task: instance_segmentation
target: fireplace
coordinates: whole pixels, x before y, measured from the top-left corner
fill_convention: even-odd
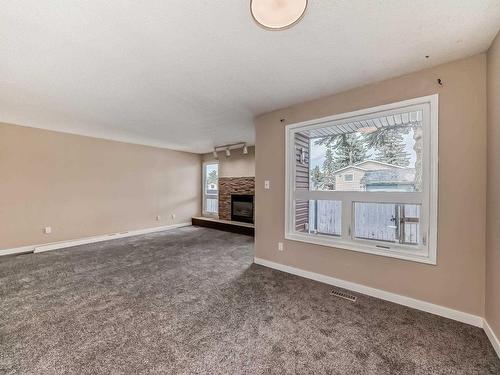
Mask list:
[[[219,214],[218,212],[219,219],[226,220],[232,220],[232,195],[239,196],[246,195],[255,196],[255,177],[219,177],[218,185],[219,191]]]
[[[254,222],[254,195],[243,195],[231,194],[231,220],[250,223]]]

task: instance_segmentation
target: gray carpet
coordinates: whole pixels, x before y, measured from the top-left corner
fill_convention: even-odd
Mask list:
[[[197,227],[187,227],[171,231],[111,241],[44,253],[0,258],[0,373],[5,374],[336,374],[500,374],[500,362],[481,329],[361,295],[355,303],[330,296],[330,286],[252,264],[253,238]]]

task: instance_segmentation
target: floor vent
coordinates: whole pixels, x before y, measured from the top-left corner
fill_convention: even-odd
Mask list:
[[[337,290],[333,289],[330,293],[330,295],[339,297],[350,301],[355,302],[357,298],[356,296],[350,294]]]

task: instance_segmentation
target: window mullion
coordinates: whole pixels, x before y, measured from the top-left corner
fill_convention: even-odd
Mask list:
[[[342,239],[347,240],[352,240],[352,209],[353,203],[352,205],[352,200],[346,198],[342,200],[342,208],[341,213],[342,211],[341,224],[341,235]]]
[[[320,191],[296,190],[294,199],[305,200],[335,200],[340,201],[363,202],[386,203],[397,203],[420,204],[423,202],[424,193],[416,192],[399,192],[395,193],[369,192],[357,192],[335,191]]]

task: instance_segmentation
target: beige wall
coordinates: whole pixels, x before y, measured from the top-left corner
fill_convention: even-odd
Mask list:
[[[484,315],[485,279],[486,130],[486,56],[482,54],[477,56],[356,89],[350,91],[259,116],[256,121],[256,256],[261,258],[423,300],[478,315]],[[439,93],[439,209],[437,266],[286,240],[284,252],[277,251],[277,242],[284,240],[284,125],[279,120],[285,118],[288,124],[427,95]],[[271,180],[271,189],[265,191],[263,187],[265,178]],[[445,85],[441,87],[435,83],[440,77]]]
[[[242,149],[231,150],[231,156],[227,157],[224,152],[218,152],[219,170],[219,177],[255,177],[255,147],[252,146],[248,148],[248,154],[242,154]],[[212,153],[203,154],[203,161],[216,161]]]
[[[200,213],[201,159],[200,155],[67,134],[0,123],[0,249],[72,239],[130,230],[161,226],[190,221],[191,217]],[[42,232],[44,226],[52,226],[52,234],[47,235]],[[161,221],[156,221],[156,215],[161,215]],[[172,213],[176,215],[175,219],[170,218]]]
[[[486,261],[486,319],[499,338],[500,336],[500,32],[488,52],[488,69],[487,73],[488,91],[488,164],[487,209],[487,238]]]

